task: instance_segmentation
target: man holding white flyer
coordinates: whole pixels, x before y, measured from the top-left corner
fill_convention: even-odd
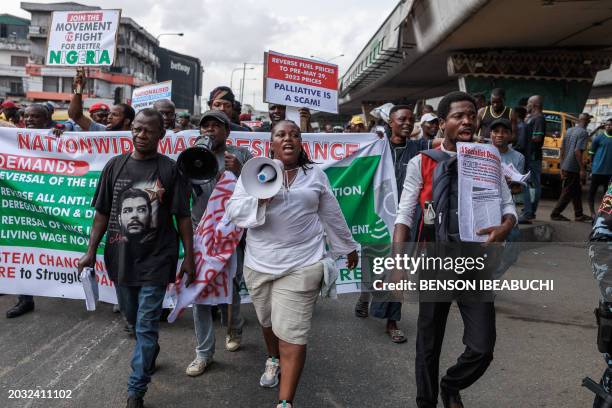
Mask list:
[[[460,197],[458,177],[457,142],[471,142],[475,131],[477,109],[475,100],[468,94],[461,92],[453,92],[446,95],[439,103],[438,110],[444,141],[439,148],[422,152],[408,163],[406,177],[397,215],[393,239],[394,244],[401,244],[409,240],[411,228],[419,228],[418,240],[423,242],[428,219],[414,220],[417,205],[421,206],[424,215],[435,211],[433,229],[429,236],[429,242],[461,243],[467,241],[459,229],[460,222],[459,217]],[[459,391],[470,386],[482,376],[492,360],[496,335],[494,306],[492,301],[468,302],[456,300],[464,323],[463,341],[466,347],[454,366],[448,369],[440,384],[444,408],[463,408]],[[416,366],[417,406],[421,408],[437,407],[438,394],[439,360],[447,318],[451,305],[450,301],[420,302],[418,320]],[[474,238],[485,237],[486,243],[503,242],[518,219],[507,183],[501,183],[501,170],[499,170],[497,199],[499,216],[495,224],[473,232]],[[500,159],[497,153],[498,169]],[[496,177],[492,173],[490,181]]]

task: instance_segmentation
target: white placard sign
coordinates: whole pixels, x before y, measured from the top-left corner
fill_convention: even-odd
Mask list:
[[[89,11],[69,11],[53,12],[49,35],[45,65],[64,66],[109,66],[114,63],[116,51],[117,34],[120,20],[121,10],[93,10]]]

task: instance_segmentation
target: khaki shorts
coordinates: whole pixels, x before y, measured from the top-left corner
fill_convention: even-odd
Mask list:
[[[260,324],[264,327],[272,327],[273,332],[279,339],[292,344],[305,345],[311,325],[311,320],[315,304],[321,288],[324,270],[322,262],[318,262],[312,265],[290,271],[286,273],[277,275],[259,272],[244,266],[244,278]]]

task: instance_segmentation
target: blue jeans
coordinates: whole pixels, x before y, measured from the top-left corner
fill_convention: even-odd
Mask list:
[[[370,312],[372,316],[377,318],[397,321],[401,321],[401,316],[402,302],[390,302],[386,301],[382,302],[377,301],[374,299],[371,304],[370,308]]]
[[[161,317],[163,301],[167,286],[133,286],[117,285],[117,293],[120,297],[119,302],[122,312],[128,322],[135,322],[136,342],[131,362],[132,372],[128,380],[128,395],[142,397],[147,392],[147,386],[151,379],[155,359],[159,350],[158,340],[159,336],[159,322]]]
[[[531,173],[530,176],[530,182],[535,190],[534,199],[532,200],[529,188],[523,188],[523,194],[524,210],[521,216],[526,217],[535,218],[541,194],[541,178],[542,160],[530,160],[529,163],[528,168]]]
[[[215,337],[211,306],[207,305],[194,304],[193,309],[194,325],[197,343],[196,350],[196,356],[208,362],[212,359],[215,351]],[[240,314],[240,307],[241,301],[239,293],[239,287],[237,279],[233,279],[233,286],[232,312],[231,325],[231,329],[239,335],[241,334],[244,321]],[[227,320],[227,308],[221,307],[226,305],[220,305],[225,322]]]

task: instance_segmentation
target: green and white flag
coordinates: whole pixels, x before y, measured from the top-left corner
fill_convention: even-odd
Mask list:
[[[108,160],[114,156],[131,151],[133,147],[130,132],[67,132],[59,139],[46,130],[0,128],[0,293],[32,295],[84,299],[83,290],[77,278],[77,262],[86,249],[94,214],[91,202],[101,171]],[[312,159],[324,168],[355,239],[362,245],[390,243],[393,228],[397,195],[391,156],[386,140],[370,134],[303,134],[303,145]],[[229,143],[249,148],[254,156],[267,155],[270,142],[268,133],[232,132]],[[197,130],[178,133],[168,133],[160,144],[159,152],[176,159],[181,152],[193,144],[198,135]],[[107,274],[102,257],[103,243],[98,252],[96,271],[100,289],[100,300],[115,303],[115,293]],[[341,274],[337,282],[339,294],[359,290],[360,270],[347,271],[344,260],[339,260]]]

